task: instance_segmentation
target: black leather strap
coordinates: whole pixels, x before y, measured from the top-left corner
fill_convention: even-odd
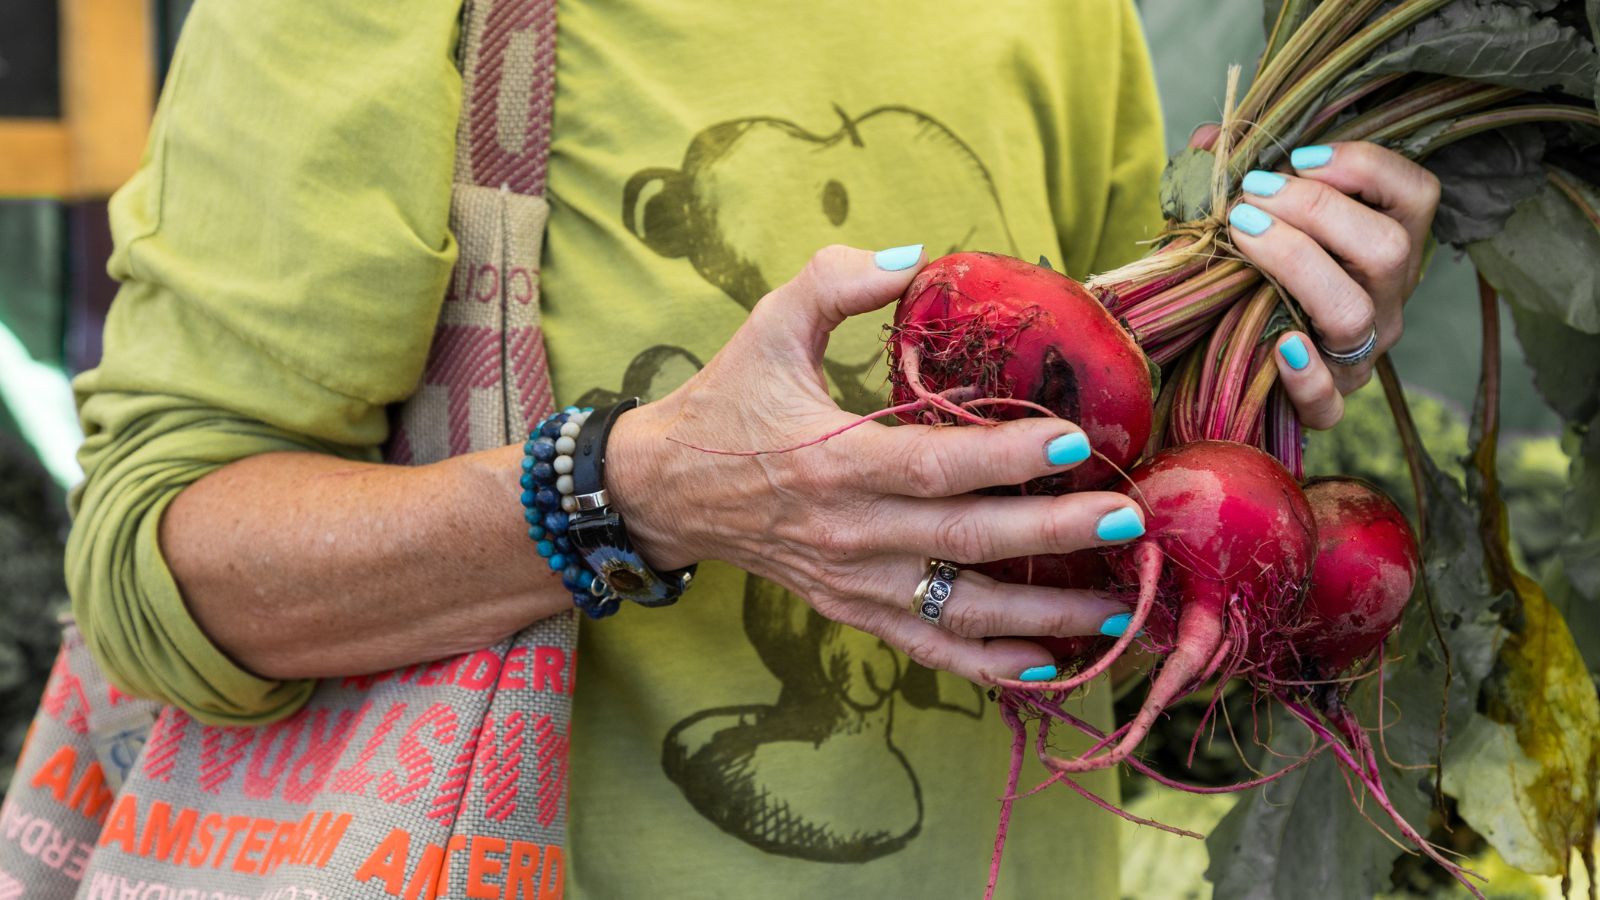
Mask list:
[[[612,508],[605,486],[606,447],[611,430],[621,415],[639,405],[638,398],[629,398],[608,409],[598,410],[589,416],[576,438],[572,471],[574,496],[578,497],[579,509],[569,516],[568,537],[599,581],[614,595],[647,606],[665,606],[676,602],[693,578],[696,566],[660,573],[651,568],[633,548],[620,515]]]

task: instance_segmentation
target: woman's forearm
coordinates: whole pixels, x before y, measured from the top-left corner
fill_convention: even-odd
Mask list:
[[[269,453],[227,465],[185,489],[165,512],[160,531],[162,551],[194,618],[214,642],[243,666],[269,678],[325,677],[379,671],[485,647],[540,619],[572,607],[571,596],[528,542],[518,501],[521,447],[513,445],[414,468],[360,463],[312,453]]]

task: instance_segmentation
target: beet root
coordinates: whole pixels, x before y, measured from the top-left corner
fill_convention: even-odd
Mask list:
[[[1098,456],[1064,473],[1033,482],[1029,491],[1053,494],[1105,485],[1138,457],[1149,437],[1153,412],[1150,374],[1146,356],[1100,302],[1076,281],[1050,269],[998,254],[966,252],[935,259],[917,275],[898,304],[889,342],[894,406],[908,408],[899,415],[903,421],[936,424],[955,422],[979,424],[1043,413],[1072,421],[1084,431]],[[961,403],[948,395],[954,389],[971,398]]]
[[[1301,600],[1316,552],[1315,524],[1309,503],[1289,473],[1274,459],[1252,446],[1230,442],[1202,441],[1165,450],[1133,471],[1127,492],[1145,506],[1146,538],[1133,545],[1108,551],[1113,570],[1124,583],[1138,583],[1142,598],[1153,593],[1177,618],[1176,637],[1135,720],[1112,735],[1114,747],[1096,757],[1092,752],[1074,759],[1046,758],[1046,763],[1060,772],[1086,771],[1115,765],[1129,757],[1167,706],[1213,676],[1248,675],[1284,651],[1282,635]],[[1152,571],[1160,577],[1156,585],[1149,582]]]
[[[1298,676],[1308,681],[1332,679],[1371,655],[1399,623],[1420,574],[1421,558],[1411,527],[1394,502],[1370,484],[1351,478],[1316,479],[1304,489],[1317,524],[1318,548],[1310,586],[1291,640],[1297,657]]]

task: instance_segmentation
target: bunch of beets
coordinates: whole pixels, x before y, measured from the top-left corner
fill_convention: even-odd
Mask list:
[[[1355,677],[1377,664],[1385,637],[1398,625],[1419,574],[1420,558],[1411,529],[1396,504],[1373,487],[1352,479],[1318,479],[1303,487],[1282,463],[1254,445],[1226,440],[1194,440],[1151,452],[1152,380],[1144,352],[1092,293],[1060,273],[1010,257],[984,253],[957,253],[934,261],[918,275],[898,305],[889,347],[897,413],[904,422],[980,424],[1042,413],[1074,421],[1086,432],[1097,457],[1070,471],[1018,487],[1032,494],[1101,488],[1121,489],[1145,511],[1146,537],[1131,545],[1059,556],[1008,560],[977,568],[998,580],[1067,588],[1104,589],[1138,595],[1129,626],[1122,638],[1039,639],[1057,655],[1066,676],[1048,683],[1001,682],[1000,710],[1015,734],[1013,761],[991,877],[998,872],[999,851],[1027,745],[1026,721],[1037,721],[1036,752],[1055,778],[1114,811],[1070,780],[1073,774],[1127,764],[1173,787],[1185,787],[1144,767],[1134,753],[1166,706],[1208,684],[1244,679],[1262,696],[1273,698],[1317,735],[1316,754],[1328,748],[1388,814],[1404,837],[1459,877],[1461,873],[1396,812],[1385,794],[1369,735],[1344,703]],[[1107,735],[1065,710],[1066,694],[1094,680],[1134,647],[1162,658],[1146,699],[1134,720]],[[1054,756],[1047,739],[1053,721],[1087,732],[1096,742],[1074,759]],[[1214,791],[1254,787],[1293,770],[1291,766],[1262,779]]]
[[[1063,677],[1048,683],[1002,682],[998,705],[1014,734],[1012,762],[989,880],[992,895],[1032,722],[1034,751],[1059,783],[1130,819],[1071,780],[1075,774],[1125,764],[1166,785],[1204,793],[1266,784],[1327,751],[1345,769],[1353,794],[1369,794],[1404,838],[1481,898],[1470,877],[1400,817],[1384,790],[1370,734],[1347,705],[1353,684],[1375,674],[1381,694],[1384,638],[1397,627],[1421,571],[1416,539],[1396,504],[1368,484],[1340,477],[1303,483],[1302,430],[1270,358],[1276,333],[1306,324],[1295,303],[1229,244],[1226,217],[1245,171],[1287,167],[1284,147],[1352,140],[1376,141],[1426,165],[1441,180],[1442,200],[1433,237],[1471,252],[1485,279],[1565,298],[1595,263],[1572,242],[1553,241],[1539,216],[1558,206],[1579,227],[1600,227],[1600,4],[1570,0],[1267,0],[1267,47],[1237,103],[1238,69],[1231,70],[1216,137],[1173,158],[1160,187],[1167,224],[1146,257],[1080,284],[1044,266],[986,253],[959,253],[936,260],[919,273],[899,303],[887,338],[895,416],[908,423],[981,426],[1020,416],[1045,415],[1071,420],[1086,432],[1096,457],[1069,472],[1018,486],[1022,494],[1121,489],[1144,509],[1147,536],[1132,545],[1063,556],[1008,560],[979,568],[1000,581],[1119,591],[1138,598],[1123,638],[1040,639],[1058,656]],[[1315,737],[1308,755],[1271,775],[1221,789],[1184,786],[1146,767],[1134,753],[1166,706],[1198,690],[1240,681],[1284,710]],[[1062,701],[1135,649],[1156,661],[1148,695],[1134,719],[1106,734],[1065,710]],[[1051,727],[1081,730],[1092,744],[1078,756],[1058,756],[1048,741]],[[1551,247],[1540,266],[1522,262],[1529,241]],[[1397,393],[1391,370],[1379,361],[1387,393]]]

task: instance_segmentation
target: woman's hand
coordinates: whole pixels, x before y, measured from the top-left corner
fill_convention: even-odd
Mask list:
[[[1245,198],[1230,211],[1230,234],[1239,251],[1282,285],[1308,315],[1318,338],[1291,331],[1277,338],[1277,363],[1282,380],[1304,424],[1313,428],[1329,428],[1343,416],[1343,397],[1368,382],[1376,359],[1398,341],[1403,330],[1402,306],[1419,282],[1423,249],[1439,200],[1439,181],[1428,170],[1390,150],[1364,141],[1302,147],[1290,154],[1294,175],[1253,171],[1244,178]],[[1361,348],[1375,334],[1373,353],[1354,365],[1339,365],[1324,354],[1349,354]]]
[[[1113,492],[1086,492],[1057,497],[987,497],[970,495],[980,488],[1014,484],[1067,469],[1087,456],[1079,428],[1059,419],[1029,418],[990,428],[862,425],[818,444],[787,452],[739,456],[707,451],[777,450],[803,444],[857,420],[830,400],[821,366],[829,333],[849,316],[883,307],[898,298],[924,263],[918,246],[877,254],[835,245],[818,252],[800,275],[763,298],[734,337],[702,371],[670,396],[623,415],[614,426],[606,471],[613,498],[646,558],[660,568],[674,568],[697,560],[722,559],[802,595],[825,617],[871,633],[925,665],[984,683],[1054,662],[1048,652],[1030,641],[1003,639],[1015,635],[1086,635],[1100,633],[1107,619],[1127,611],[1123,604],[1093,592],[1002,584],[968,570],[957,581],[938,627],[921,620],[911,605],[929,557],[968,564],[1036,554],[1063,553],[1130,540],[1142,533],[1142,516],[1130,498]]]

